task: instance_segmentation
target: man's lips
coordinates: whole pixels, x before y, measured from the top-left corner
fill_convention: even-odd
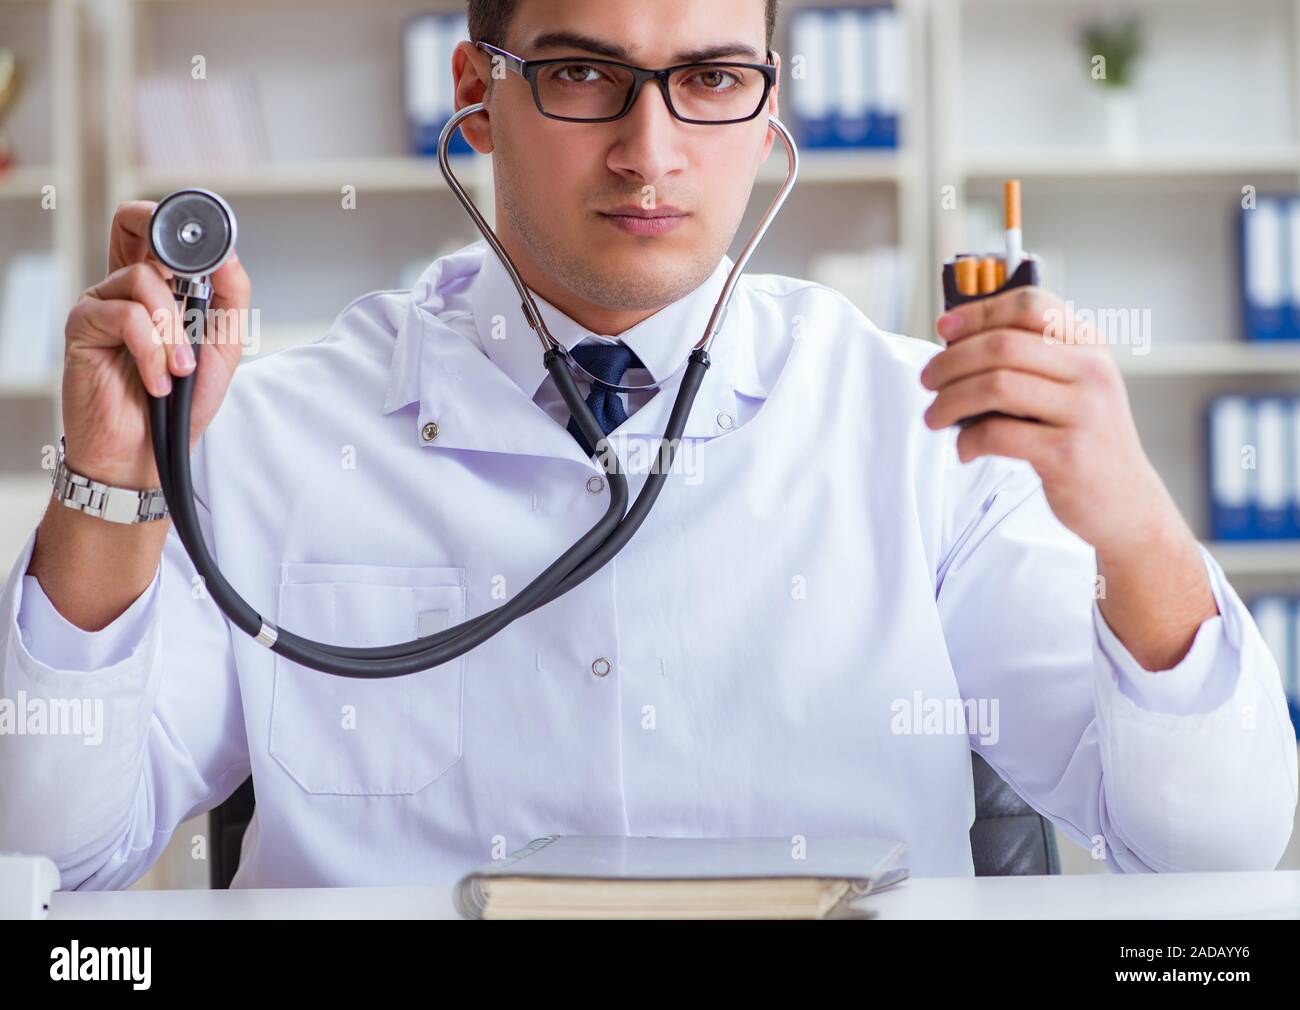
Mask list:
[[[648,236],[665,234],[675,229],[686,216],[685,212],[671,205],[662,205],[649,209],[636,205],[600,211],[600,215],[622,231],[634,235]]]

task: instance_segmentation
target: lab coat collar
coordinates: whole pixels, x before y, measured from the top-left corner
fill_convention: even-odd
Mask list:
[[[724,256],[710,276],[694,291],[619,334],[598,334],[580,325],[541,296],[533,295],[552,336],[570,350],[585,338],[595,335],[615,337],[630,347],[656,381],[680,367],[701,335],[733,261]],[[481,348],[531,399],[548,374],[542,362],[542,344],[524,317],[517,292],[502,263],[485,248],[485,259],[468,293]],[[503,312],[504,306],[512,306],[513,312]]]
[[[397,334],[384,410],[386,414],[418,400],[420,404],[416,436],[427,446],[568,458],[599,470],[598,464],[585,455],[567,431],[532,400],[545,375],[540,341],[525,320],[516,289],[499,261],[482,240],[435,261],[412,289],[406,316]],[[723,328],[712,346],[711,362],[686,425],[685,437],[708,438],[724,435],[735,424],[737,392],[756,398],[766,394],[758,378],[752,341],[746,327],[735,322],[743,290],[736,290]],[[657,380],[681,365],[702,333],[733,261],[725,255],[709,278],[695,290],[620,335]],[[619,436],[661,436],[683,373],[678,373],[610,435],[615,447]],[[534,296],[553,336],[570,349],[591,333],[542,298]],[[418,434],[430,420],[438,425],[437,437],[429,441]]]

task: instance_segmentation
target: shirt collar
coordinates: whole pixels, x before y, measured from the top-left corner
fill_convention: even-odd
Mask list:
[[[548,374],[542,362],[542,342],[528,325],[514,285],[500,260],[484,244],[482,267],[470,286],[468,297],[480,348],[532,399]],[[725,255],[711,274],[698,288],[616,336],[635,353],[655,381],[660,381],[683,365],[702,333],[733,262]],[[580,325],[536,293],[534,299],[551,335],[568,350],[590,336],[615,337],[608,334],[598,334]]]
[[[572,458],[596,469],[599,465],[584,454],[571,435],[532,401],[546,373],[540,340],[526,322],[513,282],[483,239],[434,261],[412,288],[404,316],[398,326],[383,411],[387,414],[418,400],[417,437],[430,421],[438,423],[438,434],[424,445]],[[733,262],[725,255],[708,279],[694,291],[617,336],[632,349],[657,381],[674,376],[617,430],[624,435],[661,436],[676,395],[685,360],[703,332]],[[686,425],[685,437],[712,437],[725,434],[736,415],[736,393],[763,398],[767,392],[758,378],[751,333],[736,318],[744,290],[739,286],[711,352],[711,362]],[[537,295],[538,306],[554,338],[570,349],[591,333]]]

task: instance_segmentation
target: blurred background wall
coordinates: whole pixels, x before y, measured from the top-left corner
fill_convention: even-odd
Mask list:
[[[1026,247],[1040,257],[1046,283],[1086,310],[1105,315],[1147,450],[1194,527],[1254,606],[1296,696],[1300,577],[1300,323],[1300,212],[1289,222],[1300,173],[1300,0],[1112,0],[903,0],[883,5],[784,2],[775,47],[783,55],[782,114],[804,143],[801,182],[750,269],[816,278],[848,294],[882,328],[928,339],[939,307],[938,264],[958,252],[984,252],[999,246],[1001,180],[1023,180]],[[211,186],[233,203],[260,321],[250,354],[318,338],[348,301],[369,290],[406,287],[430,260],[477,237],[427,152],[450,103],[448,49],[463,33],[464,4],[391,1],[0,0],[0,97],[0,130],[0,494],[0,558],[9,566],[44,509],[60,423],[59,380],[63,319],[79,291],[105,274],[107,229],[114,205],[192,184]],[[170,852],[138,886],[206,886],[207,864],[193,856],[203,817],[180,828]],[[760,176],[733,255],[785,175],[780,144]],[[457,170],[490,216],[491,162],[465,155]],[[1061,839],[1066,872],[1096,871],[1087,853]],[[1249,474],[1227,463],[1246,444],[1260,452]],[[1217,444],[1210,419],[1226,404]],[[1300,866],[1296,839],[1283,865]]]

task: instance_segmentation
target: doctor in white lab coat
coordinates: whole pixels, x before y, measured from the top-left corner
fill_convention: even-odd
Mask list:
[[[1241,600],[1183,522],[1137,442],[1120,378],[1104,347],[1044,341],[1043,312],[1061,304],[1044,290],[997,298],[940,320],[949,348],[880,331],[839,294],[804,280],[750,275],[738,287],[664,494],[629,546],[584,583],[457,660],[407,677],[376,681],[335,678],[277,657],[223,619],[166,521],[122,527],[52,504],[0,594],[0,678],[18,719],[72,698],[103,711],[97,740],[52,731],[0,734],[0,848],[50,854],[68,887],[125,888],[155,861],[181,822],[222,802],[251,772],[258,799],[235,885],[287,886],[443,882],[549,833],[711,836],[882,835],[905,840],[916,875],[971,874],[972,748],[1033,806],[1115,872],[1273,868],[1287,845],[1296,801],[1296,753],[1277,668]],[[481,241],[434,261],[412,290],[369,293],[347,305],[321,340],[231,369],[240,349],[204,347],[194,457],[198,506],[209,544],[229,581],[273,624],[320,641],[375,646],[430,633],[500,606],[597,520],[607,505],[603,472],[576,440],[504,269]],[[487,97],[490,116],[470,120],[469,140],[496,158],[499,229],[557,338],[637,382],[670,378],[660,392],[621,397],[608,438],[640,488],[677,389],[676,370],[701,334],[731,262],[724,256],[769,143],[762,120],[704,129],[675,120],[652,84],[622,120],[580,125],[541,117],[522,77],[493,78],[487,54],[462,44],[453,61],[460,105]],[[65,398],[69,467],[124,486],[151,486],[141,392],[190,367],[175,350],[141,338],[140,312],[171,297],[141,250],[148,205],[127,204],[116,217],[109,277],[86,293],[69,318]],[[523,57],[613,58],[654,68],[682,62],[715,41],[714,60],[765,52],[759,0],[679,0],[671,20],[632,2],[559,4],[521,2],[502,25],[471,3],[471,31]],[[248,306],[249,280],[236,259],[217,274],[218,305]],[[647,185],[678,219],[665,229],[630,220]],[[956,419],[991,409],[1038,420],[988,420],[957,434]]]

